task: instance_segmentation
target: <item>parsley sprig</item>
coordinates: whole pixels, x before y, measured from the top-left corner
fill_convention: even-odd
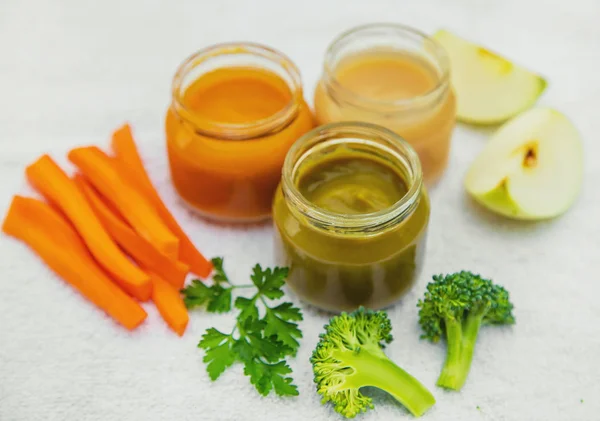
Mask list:
[[[241,362],[244,366],[244,372],[261,395],[267,395],[272,391],[281,396],[298,396],[297,387],[289,376],[292,372],[285,357],[295,356],[299,345],[298,339],[303,336],[296,322],[304,320],[300,309],[287,302],[276,305],[272,302],[284,296],[282,288],[288,275],[288,269],[279,267],[263,269],[258,263],[253,269],[250,278],[253,284],[233,285],[223,268],[223,258],[212,258],[215,273],[213,277],[213,285],[208,286],[198,279],[182,290],[186,306],[190,309],[205,305],[208,312],[221,313],[229,312],[232,308],[233,290],[245,288],[254,288],[256,292],[251,297],[237,296],[233,305],[238,311],[235,324],[230,333],[222,332],[214,328],[208,328],[197,346],[205,351],[204,361],[207,365],[207,372],[214,382],[225,370],[236,362]]]

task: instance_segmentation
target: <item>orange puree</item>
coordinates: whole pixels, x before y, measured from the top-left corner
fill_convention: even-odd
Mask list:
[[[262,69],[237,67],[219,69],[206,74],[195,81],[185,92],[183,102],[197,116],[217,123],[228,124],[246,124],[267,118],[280,111],[291,101],[292,95],[288,85],[279,77],[273,73]]]
[[[338,66],[336,74],[340,83],[357,94],[367,98],[384,101],[393,101],[409,99],[425,94],[434,88],[437,82],[437,78],[434,72],[423,60],[406,53],[390,52],[381,51],[367,53],[343,60]]]
[[[272,71],[259,67],[221,67],[202,74],[183,89],[179,98],[175,95],[173,104],[168,112],[166,121],[167,145],[172,177],[175,187],[183,199],[202,214],[210,218],[225,221],[254,221],[266,218],[270,215],[272,198],[281,176],[281,168],[287,151],[293,142],[313,126],[312,117],[302,95],[302,90]]]

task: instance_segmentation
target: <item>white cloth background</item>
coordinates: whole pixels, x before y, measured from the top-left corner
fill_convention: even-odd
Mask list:
[[[600,153],[598,103],[600,96],[600,2],[596,0],[501,0],[428,0],[246,1],[0,0],[0,210],[4,213],[13,194],[31,192],[24,179],[24,167],[45,151],[63,163],[70,147],[92,143],[106,146],[110,132],[126,119],[133,123],[146,164],[168,205],[207,256],[223,255],[233,280],[244,282],[253,263],[272,264],[271,228],[221,228],[191,217],[180,205],[169,182],[164,149],[163,116],[169,100],[169,82],[178,63],[191,52],[215,42],[249,40],[268,44],[287,53],[300,67],[309,101],[320,72],[324,50],[333,37],[350,26],[375,21],[405,22],[429,32],[445,26],[546,75],[550,86],[540,102],[566,112],[583,134],[586,154],[585,183],[580,199],[568,214],[551,222],[518,224],[487,213],[466,199],[462,185],[465,170],[486,141],[486,131],[459,126],[454,135],[451,161],[443,180],[431,191],[432,213],[425,271],[414,291],[390,311],[396,340],[386,351],[393,359],[433,389],[439,404],[424,418],[433,421],[474,420],[497,421],[600,420],[600,194]],[[206,327],[229,327],[233,316],[193,312],[189,329],[181,340],[168,330],[152,306],[146,323],[132,335],[116,325],[50,272],[24,245],[3,236],[0,240],[0,421],[273,420],[340,419],[330,408],[319,405],[308,360],[326,317],[305,308],[304,335],[298,357],[291,362],[300,394],[296,399],[260,398],[236,365],[214,383],[209,382],[197,343]],[[420,341],[415,304],[432,274],[463,269],[475,270],[505,285],[513,295],[518,323],[513,329],[487,328],[481,333],[469,382],[461,393],[447,393],[433,387],[445,354],[444,346]],[[376,409],[361,418],[365,420],[410,419],[403,409],[381,394],[376,397]]]

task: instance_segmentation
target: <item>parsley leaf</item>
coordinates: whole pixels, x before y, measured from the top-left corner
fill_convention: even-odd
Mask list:
[[[293,372],[284,360],[274,364],[265,363],[259,360],[252,360],[244,363],[244,374],[250,377],[250,382],[254,385],[261,395],[266,396],[273,389],[278,396],[298,396],[297,386],[292,384],[293,378],[284,376]]]
[[[255,300],[242,297],[237,297],[235,303],[235,307],[241,310],[240,314],[238,316],[238,321],[242,323],[249,319],[252,320],[256,320],[259,318],[259,314],[258,309],[255,303]]]
[[[181,291],[184,296],[184,302],[187,308],[190,309],[201,306],[205,304],[212,298],[214,294],[212,289],[205,285],[202,281],[198,280],[193,280],[191,284]]]
[[[287,302],[279,305],[271,309],[273,313],[277,314],[281,319],[288,321],[302,321],[303,317],[300,311],[297,307],[294,307],[292,303]]]
[[[288,268],[281,268],[277,267],[272,270],[269,268],[263,271],[260,265],[257,264],[253,269],[251,279],[256,287],[258,288],[261,294],[270,299],[276,299],[281,298],[284,294],[282,289],[288,274]]]
[[[201,340],[198,346],[204,349],[209,349],[217,346],[223,343],[225,340],[229,340],[231,336],[223,333],[214,328],[211,328],[206,331]]]
[[[291,348],[295,355],[295,352],[299,346],[299,342],[295,338],[301,338],[302,334],[296,323],[290,322],[276,313],[274,309],[268,309],[264,320],[266,325],[265,328],[265,335],[275,337],[284,344]]]
[[[230,284],[229,280],[223,268],[224,259],[220,257],[216,257],[211,259],[211,263],[213,264],[213,268],[215,273],[213,276],[213,281],[218,284],[223,282],[229,284]]]
[[[206,353],[203,360],[207,365],[207,371],[210,377],[214,382],[224,371],[236,361],[237,355],[232,348],[232,340],[231,335],[226,335],[213,328],[207,331],[198,345],[198,347],[205,349]]]
[[[213,258],[212,261],[214,267],[213,286],[208,286],[203,282],[199,280],[193,280],[191,284],[181,290],[183,297],[184,303],[188,309],[190,309],[206,305],[207,311],[214,313],[221,313],[230,312],[232,305],[232,292],[235,287],[230,283],[228,278],[223,269],[223,258]]]
[[[184,303],[188,309],[199,307],[205,305],[209,312],[220,313],[231,311],[232,293],[233,287],[225,288],[219,284],[215,284],[210,287],[206,286],[202,281],[197,280],[193,280],[192,283],[182,290]]]
[[[237,340],[236,340],[232,347],[234,351],[238,356],[240,361],[248,361],[252,360],[256,355],[255,351],[251,344],[248,342],[247,338],[242,338]]]
[[[228,312],[231,310],[232,300],[232,288],[224,288],[219,285],[215,285],[213,288],[213,296],[209,301],[206,309],[210,312],[221,313]]]
[[[280,396],[287,396],[285,395],[297,396],[298,394],[297,386],[292,383],[293,379],[289,377],[286,377],[283,375],[292,373],[291,369],[284,361],[278,363],[270,366],[271,381],[274,387],[276,394]]]
[[[239,311],[232,332],[227,334],[213,328],[208,329],[197,346],[205,351],[204,361],[210,378],[214,381],[229,367],[237,361],[244,364],[244,373],[260,394],[266,396],[272,391],[281,396],[295,396],[299,393],[290,376],[292,371],[287,362],[286,357],[295,355],[299,346],[298,339],[302,338],[302,334],[296,322],[304,320],[301,311],[288,301],[272,307],[271,302],[284,296],[283,287],[288,274],[288,269],[279,267],[263,269],[258,263],[253,269],[250,278],[253,284],[243,285],[233,285],[224,270],[222,258],[213,258],[212,262],[215,270],[212,286],[208,286],[197,280],[183,290],[184,302],[189,309],[205,305],[208,312],[227,312],[232,309],[233,291],[242,288],[253,288],[255,292],[251,297],[237,296],[233,306]]]
[[[277,362],[287,355],[288,351],[287,347],[282,347],[277,341],[273,341],[268,337],[263,337],[260,332],[246,334],[250,343],[255,350],[255,355],[264,359],[269,362]]]

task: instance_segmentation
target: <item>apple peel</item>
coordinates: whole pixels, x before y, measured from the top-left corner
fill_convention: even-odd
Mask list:
[[[463,122],[484,125],[489,125],[502,123],[534,105],[537,100],[547,87],[547,82],[543,77],[528,70],[489,50],[460,37],[446,30],[441,30],[434,34],[433,38],[441,44],[448,54],[450,61],[452,85],[457,97],[457,118]]]

